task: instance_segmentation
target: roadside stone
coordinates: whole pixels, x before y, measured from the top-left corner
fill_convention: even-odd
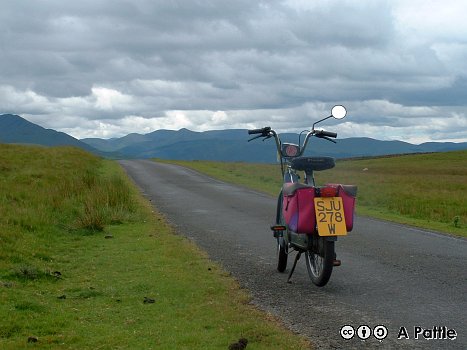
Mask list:
[[[143,303],[148,304],[150,304],[155,303],[155,299],[150,298],[146,297],[144,297],[144,299]]]
[[[28,343],[34,343],[38,342],[38,338],[34,336],[29,336],[28,339]]]

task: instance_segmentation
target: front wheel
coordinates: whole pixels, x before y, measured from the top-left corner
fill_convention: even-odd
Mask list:
[[[330,278],[332,272],[335,255],[334,246],[334,241],[329,241],[322,237],[317,237],[314,245],[313,243],[313,249],[307,250],[305,255],[306,259],[306,264],[308,272],[310,278],[314,284],[320,287],[326,285]]]

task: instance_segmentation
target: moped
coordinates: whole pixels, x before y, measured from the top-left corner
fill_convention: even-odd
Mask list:
[[[333,139],[337,137],[337,133],[314,129],[317,124],[330,118],[341,119],[345,117],[347,112],[344,106],[338,105],[332,108],[331,115],[314,123],[311,130],[305,130],[300,134],[298,144],[282,142],[278,134],[270,127],[265,127],[260,129],[248,130],[248,134],[259,134],[248,141],[263,137],[263,141],[270,138],[275,139],[283,180],[283,185],[277,200],[276,219],[271,228],[273,235],[277,242],[277,270],[282,273],[286,270],[289,253],[293,251],[297,252],[292,268],[289,273],[287,282],[290,282],[297,263],[303,253],[305,253],[305,261],[309,277],[314,284],[321,287],[327,284],[332,273],[333,267],[341,265],[341,261],[336,259],[335,243],[339,237],[347,235],[353,228],[355,202],[357,187],[353,185],[329,184],[319,186],[315,183],[314,172],[330,169],[336,165],[333,157],[311,157],[303,155],[311,137],[321,138],[336,143]],[[301,135],[306,132],[306,136],[302,144],[300,144]],[[303,172],[303,182],[300,182],[300,172]]]

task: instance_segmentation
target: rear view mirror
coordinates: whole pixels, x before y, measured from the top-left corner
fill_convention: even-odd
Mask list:
[[[332,117],[336,118],[337,119],[343,119],[346,115],[346,110],[344,106],[340,105],[337,105],[332,108],[331,113]]]
[[[331,113],[331,115],[318,121],[313,124],[312,130],[315,130],[315,125],[319,123],[332,117],[336,118],[337,119],[341,119],[345,117],[346,115],[346,110],[344,106],[340,105],[336,105],[332,108]]]

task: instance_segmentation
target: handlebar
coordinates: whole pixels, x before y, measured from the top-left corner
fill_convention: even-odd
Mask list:
[[[317,130],[314,135],[318,137],[324,136],[325,137],[337,138],[337,133],[325,131],[323,130]]]
[[[313,124],[311,131],[306,130],[300,133],[298,145],[290,144],[286,143],[282,144],[279,135],[270,127],[266,127],[258,129],[247,130],[249,135],[258,134],[247,141],[249,142],[259,138],[263,138],[263,141],[270,138],[274,138],[279,156],[283,176],[285,172],[284,159],[287,164],[291,158],[301,157],[304,153],[310,138],[313,136],[335,143],[337,142],[332,139],[337,138],[337,133],[321,130],[316,130],[315,125],[330,118],[341,119],[345,117],[346,113],[345,107],[339,105],[332,107],[331,115],[318,121]],[[294,156],[289,156],[289,152],[287,150],[283,151],[282,148],[285,144],[287,149],[291,146],[295,148],[298,152],[294,151]],[[302,145],[300,145],[300,138],[303,132],[308,132],[304,140]]]
[[[265,128],[257,129],[248,130],[248,134],[261,134],[265,136],[271,131],[271,127],[263,127]]]
[[[251,141],[258,138],[263,137],[266,139],[274,137],[278,151],[281,152],[281,141],[276,132],[269,127],[266,127],[258,129],[252,129],[248,130],[248,134],[252,135],[253,134],[259,134],[247,141]],[[302,145],[299,145],[300,149],[299,156],[301,156],[304,152],[308,143],[310,137],[313,136],[325,139],[334,143],[337,143],[330,138],[337,138],[337,133],[323,130],[313,130],[308,133]]]

